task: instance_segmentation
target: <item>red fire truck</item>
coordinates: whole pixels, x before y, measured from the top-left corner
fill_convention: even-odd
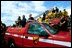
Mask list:
[[[49,25],[45,23],[40,23],[36,21],[31,21],[33,22],[27,22],[25,26],[26,27],[21,28],[23,27],[8,27],[8,28],[5,34],[5,40],[9,47],[19,46],[20,47],[71,47],[71,36],[69,31],[60,31],[62,30],[59,31],[55,29]]]

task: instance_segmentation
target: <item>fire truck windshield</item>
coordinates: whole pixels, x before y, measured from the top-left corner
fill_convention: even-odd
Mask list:
[[[33,34],[44,36],[47,36],[48,34],[39,23],[35,22],[37,23],[30,23],[28,33]]]
[[[49,25],[45,23],[42,23],[48,31],[52,34],[56,34],[57,33],[57,29],[55,29]]]

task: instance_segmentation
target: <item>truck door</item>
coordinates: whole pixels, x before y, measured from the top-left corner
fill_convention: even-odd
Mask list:
[[[21,37],[23,34],[22,30],[21,32],[22,28],[20,26],[19,28],[15,28],[14,34],[13,34],[15,42],[17,45],[22,46],[22,38]]]

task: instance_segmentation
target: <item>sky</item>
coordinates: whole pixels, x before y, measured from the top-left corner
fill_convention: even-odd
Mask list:
[[[51,10],[52,8],[57,7],[59,8],[59,10],[63,11],[63,9],[67,9],[66,10],[68,13],[69,16],[71,13],[71,1],[1,1],[1,21],[7,25],[7,26],[15,24],[16,19],[17,21],[18,16],[21,16],[21,20],[22,18],[22,17],[24,14],[27,20],[29,18],[29,14],[32,14],[33,17],[35,17],[40,14],[47,10]]]

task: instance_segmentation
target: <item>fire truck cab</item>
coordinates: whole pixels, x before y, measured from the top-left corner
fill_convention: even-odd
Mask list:
[[[34,21],[35,22],[30,22],[26,23],[26,26],[22,28],[23,27],[8,27],[8,28],[5,34],[5,40],[9,46],[10,47],[14,46],[27,47],[71,47],[71,36],[69,31],[59,31],[55,29],[49,25],[45,23],[41,23]]]

